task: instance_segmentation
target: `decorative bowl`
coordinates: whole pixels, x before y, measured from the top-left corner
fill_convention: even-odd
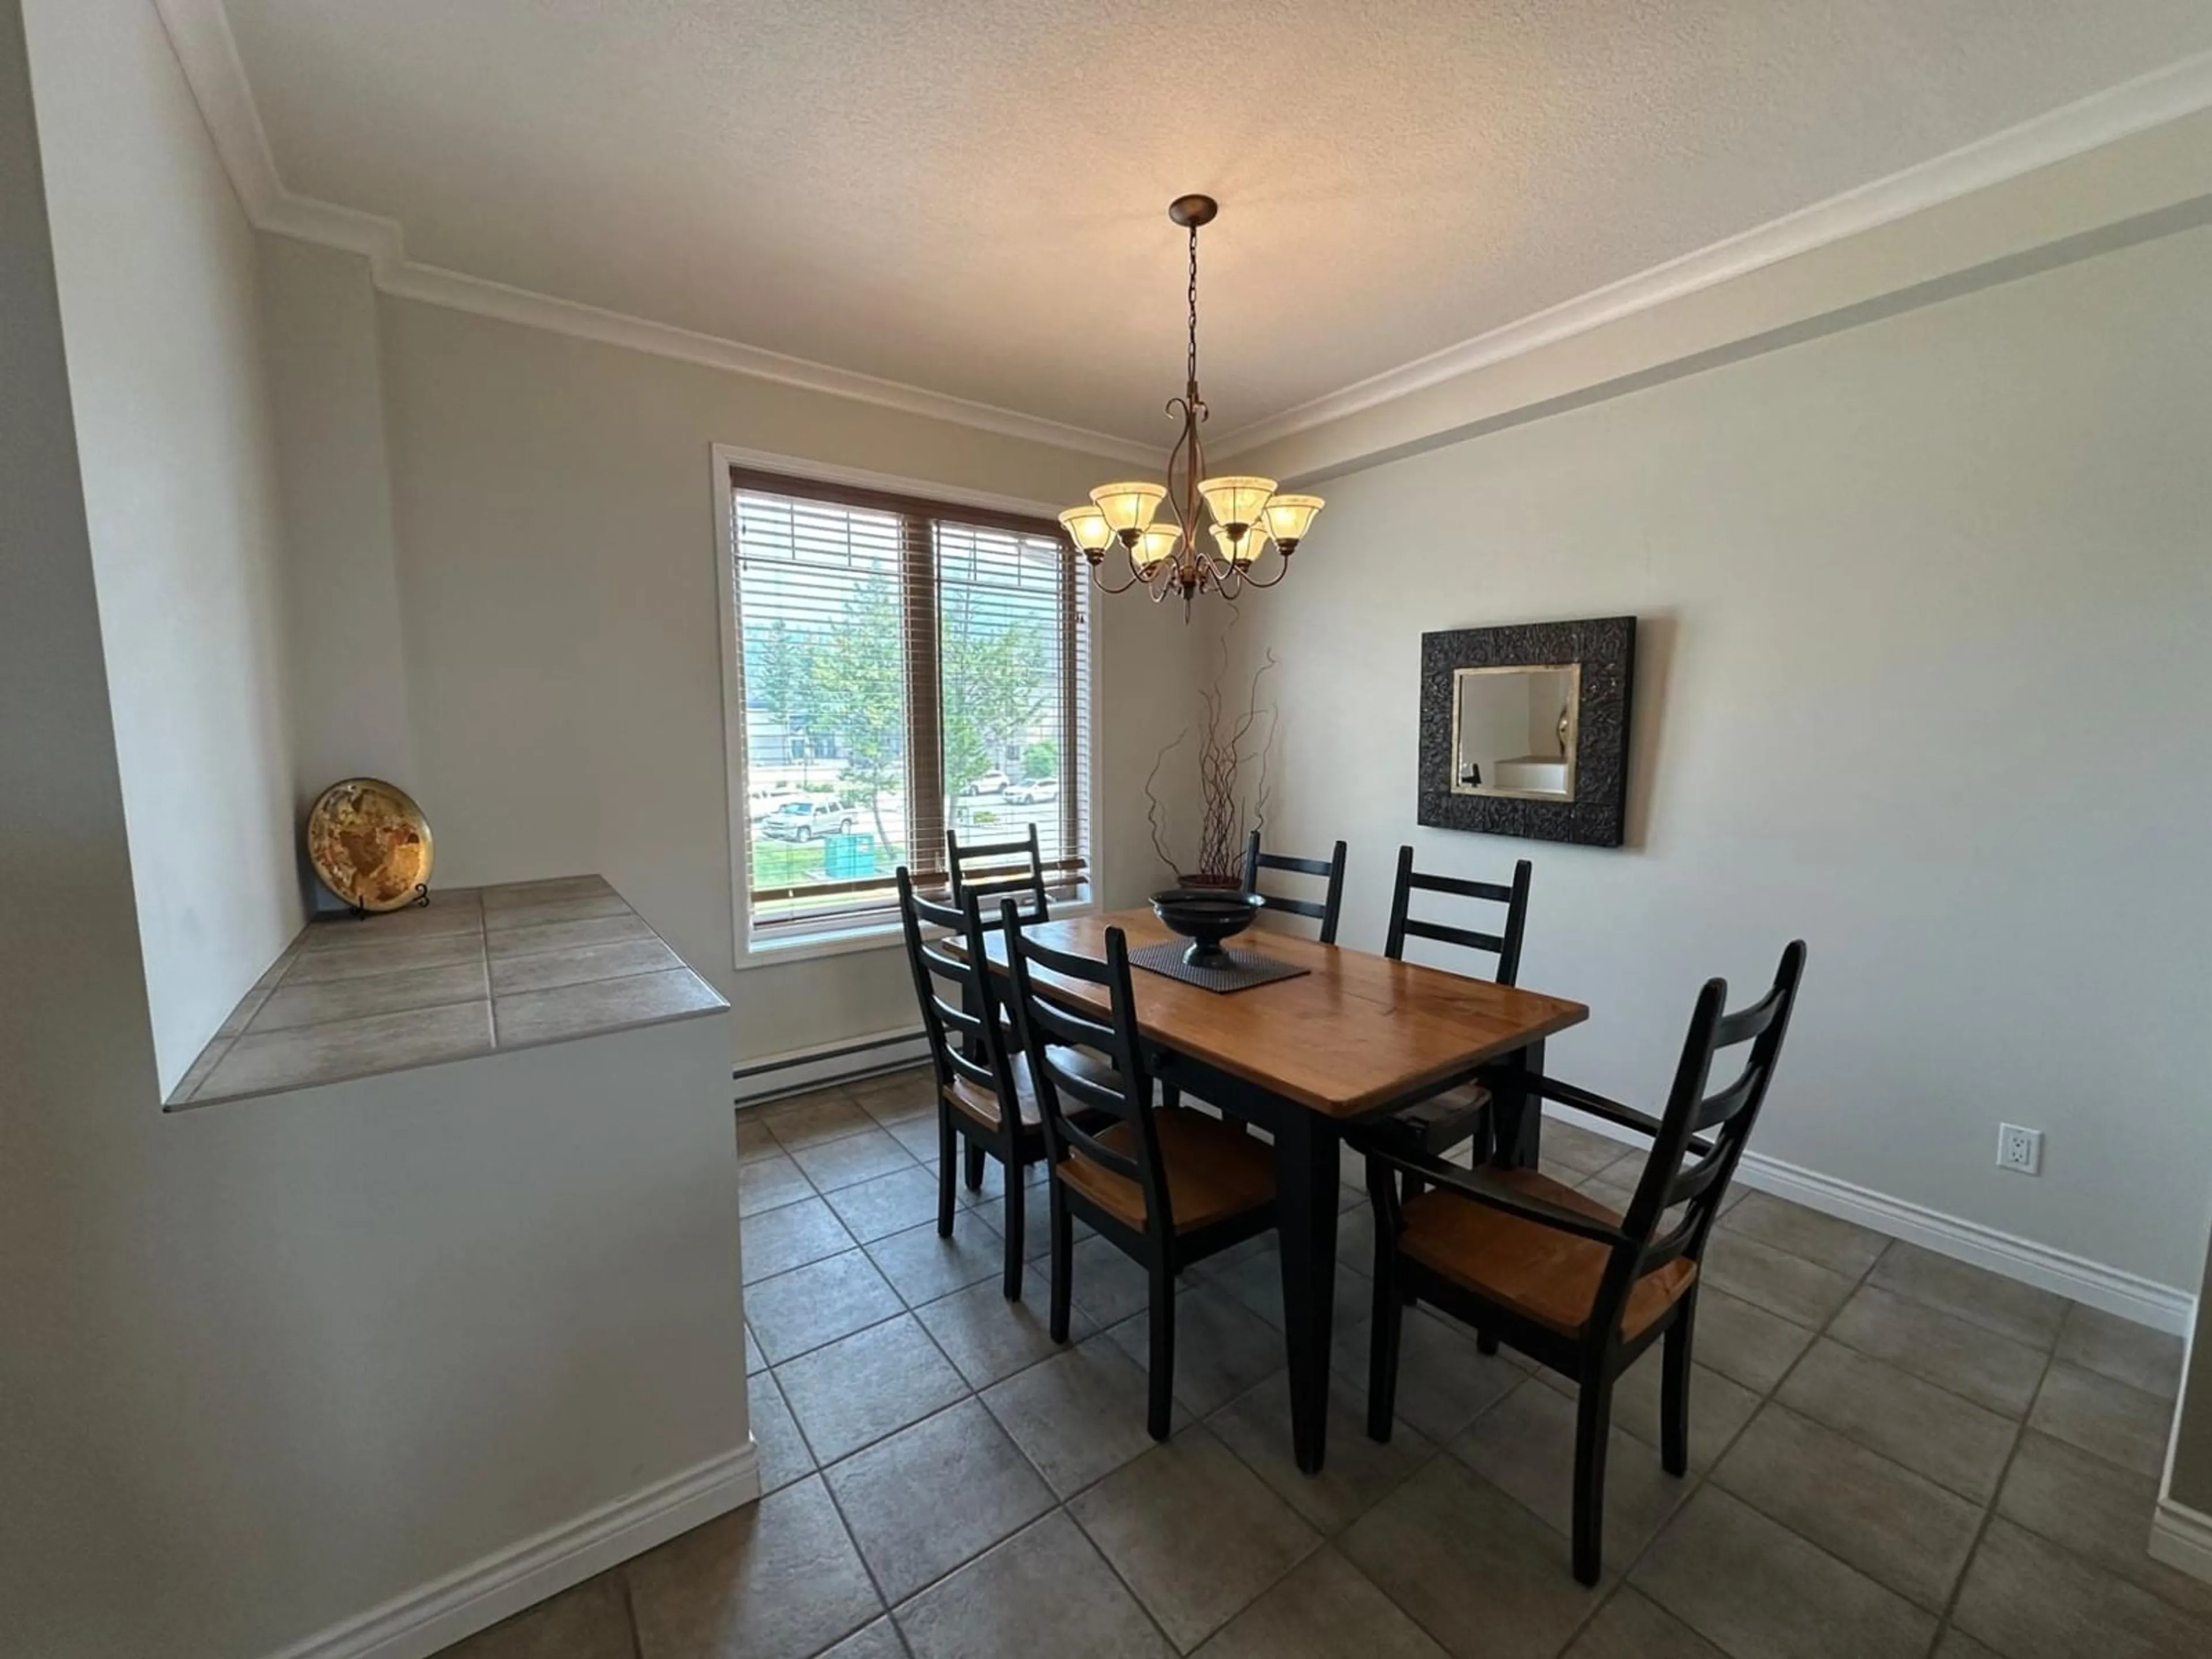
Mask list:
[[[1187,966],[1219,966],[1228,960],[1221,942],[1247,928],[1265,902],[1259,895],[1234,889],[1182,887],[1154,893],[1150,900],[1156,915],[1169,929],[1194,941],[1182,956]]]

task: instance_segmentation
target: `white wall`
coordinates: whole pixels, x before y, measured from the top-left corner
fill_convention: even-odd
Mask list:
[[[918,1024],[908,971],[896,948],[734,971],[711,448],[717,442],[1046,502],[1073,501],[1126,465],[664,358],[385,295],[379,312],[398,548],[398,581],[417,771],[409,782],[437,830],[441,878],[459,884],[600,870],[731,1002],[739,1061]],[[1148,860],[1121,856],[1145,845],[1142,784],[1154,752],[1184,719],[1193,653],[1180,615],[1133,597],[1099,601],[1096,676],[1103,710],[1101,831],[1109,898],[1125,899],[1153,885]]]
[[[287,724],[276,465],[258,346],[253,240],[149,0],[29,0],[26,17],[80,459],[89,523],[161,1090],[167,1091],[298,927],[303,908],[295,866],[291,750]]]
[[[1588,1001],[1593,1021],[1552,1045],[1559,1073],[1648,1103],[1663,1087],[1698,983],[1717,973],[1748,994],[1795,934],[1811,943],[1802,1009],[1755,1151],[2179,1287],[2198,1282],[2212,1139],[2203,1038],[2212,903],[2203,842],[2212,812],[2212,471],[2203,463],[2212,407],[2212,230],[2172,235],[1591,407],[1331,480],[1328,507],[1288,583],[1251,608],[1242,644],[1279,654],[1285,750],[1273,839],[1289,849],[1352,842],[1345,942],[1380,941],[1395,846],[1411,839],[1425,866],[1494,877],[1525,854],[1537,867],[1522,982]],[[1640,617],[1630,847],[1603,852],[1414,827],[1419,638],[1426,629],[1626,612]],[[2046,1130],[2045,1175],[2031,1181],[1993,1167],[2000,1118]]]

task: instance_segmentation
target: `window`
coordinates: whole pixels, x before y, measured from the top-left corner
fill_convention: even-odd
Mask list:
[[[744,805],[732,832],[741,848],[740,951],[814,941],[884,927],[895,920],[895,870],[905,863],[926,888],[944,886],[948,829],[966,842],[1024,838],[1034,823],[1049,878],[1062,896],[1086,893],[1090,840],[1087,592],[1051,520],[732,467],[730,475],[732,684],[744,718],[741,739],[732,720],[732,762]]]

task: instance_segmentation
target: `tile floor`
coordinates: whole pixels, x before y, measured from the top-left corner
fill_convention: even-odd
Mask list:
[[[1567,1571],[1571,1408],[1565,1389],[1425,1314],[1409,1322],[1397,1436],[1380,1448],[1360,1431],[1366,1340],[1364,1200],[1346,1188],[1340,1340],[1328,1471],[1309,1480],[1291,1465],[1273,1250],[1250,1246],[1194,1270],[1182,1294],[1177,1433],[1160,1446],[1144,1433],[1143,1281],[1100,1240],[1078,1249],[1074,1343],[1059,1350],[1045,1336],[1042,1261],[1019,1307],[999,1297],[1000,1192],[967,1196],[953,1243],[935,1238],[928,1086],[913,1073],[740,1115],[752,1418],[769,1495],[451,1650],[447,1659],[951,1659],[955,1656],[1570,1656],[1570,1659],[2075,1658],[2212,1653],[2212,1587],[2162,1568],[2142,1552],[2181,1359],[2179,1341],[1758,1193],[1741,1197],[1716,1232],[1700,1305],[1691,1474],[1674,1481],[1657,1464],[1656,1355],[1623,1384],[1610,1462],[1605,1582],[1586,1591]],[[1597,1194],[1618,1194],[1628,1176],[1614,1143],[1552,1124],[1547,1163]]]

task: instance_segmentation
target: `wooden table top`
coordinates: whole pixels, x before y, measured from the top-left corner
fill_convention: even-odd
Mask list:
[[[1221,994],[1133,965],[1132,977],[1139,1029],[1149,1041],[1192,1056],[1331,1117],[1354,1118],[1587,1019],[1584,1005],[1255,927],[1232,945],[1310,969],[1304,975]],[[1053,921],[1030,931],[1039,944],[1103,960],[1106,929],[1121,927],[1131,949],[1179,939],[1147,908]],[[1102,1017],[1109,1011],[1106,988],[1041,974],[1037,983]],[[1004,938],[994,933],[988,940],[994,960],[1003,961]]]

